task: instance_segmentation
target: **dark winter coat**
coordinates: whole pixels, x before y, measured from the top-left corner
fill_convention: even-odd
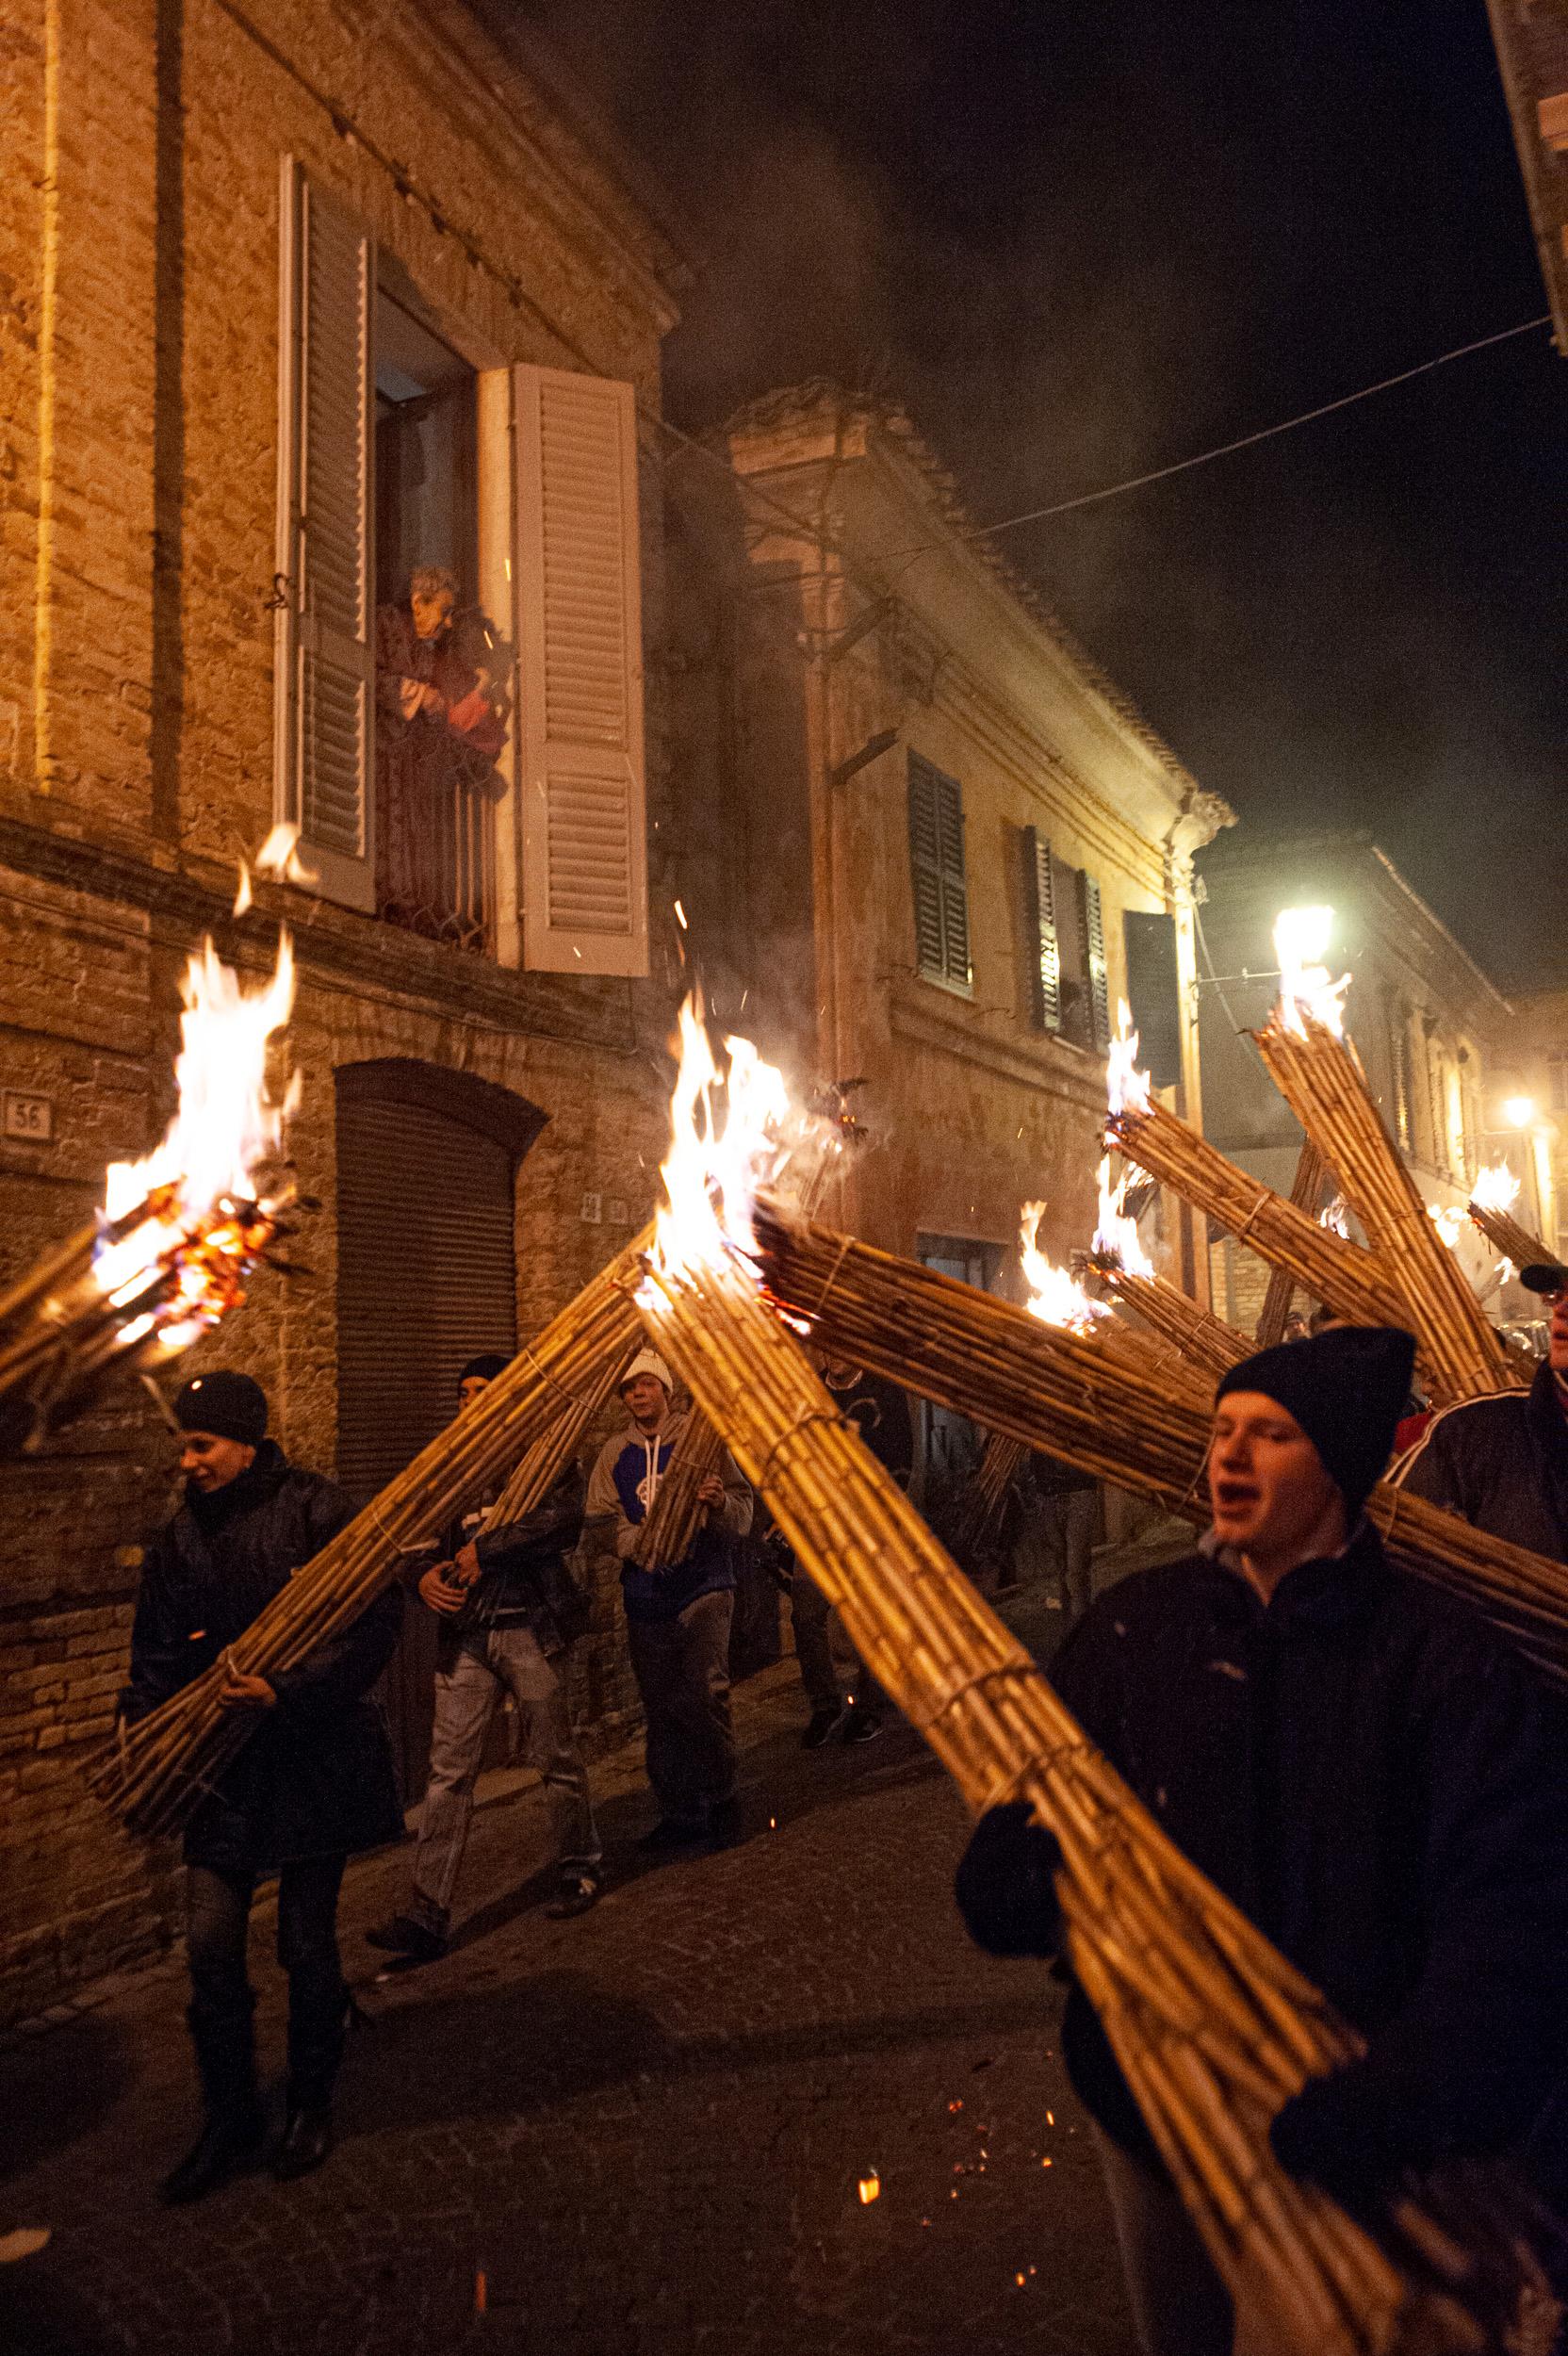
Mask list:
[[[1394,2113],[1398,2145],[1412,2161],[1507,2148],[1524,2134],[1568,2070],[1568,1732],[1563,1710],[1478,1616],[1392,1568],[1364,1525],[1343,1557],[1301,1564],[1282,1580],[1266,1609],[1243,1578],[1202,1553],[1127,1579],[1099,1599],[1066,1641],[1051,1673],[1063,1700],[1178,1845],[1328,1996],[1369,2041],[1368,2094]],[[1075,1987],[1063,2038],[1070,2073],[1086,2104],[1115,2139],[1148,2156],[1152,2150],[1093,2010]]]
[[[1413,1453],[1399,1470],[1399,1485],[1464,1519],[1478,1529],[1562,1562],[1568,1562],[1568,1425],[1552,1368],[1543,1364],[1528,1393],[1511,1392],[1464,1402],[1433,1416]]]
[[[573,1578],[564,1559],[580,1538],[584,1507],[584,1481],[575,1462],[532,1512],[495,1530],[483,1531],[484,1508],[467,1518],[453,1534],[452,1554],[472,1540],[482,1575],[464,1612],[441,1621],[439,1634],[440,1665],[449,1669],[466,1637],[494,1627],[526,1625],[547,1657],[560,1652],[585,1630],[589,1600]]]
[[[395,1586],[384,1591],[351,1628],[290,1671],[270,1677],[278,1705],[253,1713],[251,1737],[189,1821],[184,1841],[187,1862],[224,1872],[267,1873],[296,1858],[355,1853],[400,1837],[403,1828],[387,1739],[380,1710],[366,1697],[393,1653],[400,1623],[402,1593]],[[324,1477],[291,1466],[269,1439],[246,1472],[208,1498],[194,1494],[147,1548],[133,1627],[130,1675],[121,1707],[133,1724],[204,1672],[352,1515],[347,1497]]]
[[[840,1384],[825,1370],[824,1382],[841,1413],[855,1423],[869,1450],[906,1491],[910,1485],[914,1462],[914,1432],[908,1398],[905,1391],[882,1378],[857,1370],[849,1382]]]

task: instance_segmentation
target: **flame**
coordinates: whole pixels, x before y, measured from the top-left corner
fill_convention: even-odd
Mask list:
[[[319,880],[317,873],[305,867],[299,855],[298,847],[301,832],[299,826],[291,822],[281,822],[273,826],[256,856],[255,866],[259,874],[271,875],[305,887],[312,886]]]
[[[1042,1202],[1024,1204],[1021,1220],[1021,1266],[1030,1288],[1029,1312],[1044,1323],[1086,1334],[1110,1315],[1104,1305],[1093,1301],[1068,1269],[1053,1263],[1037,1246],[1037,1227],[1047,1205]]]
[[[1333,982],[1322,959],[1328,950],[1334,911],[1325,907],[1283,909],[1277,919],[1272,933],[1280,970],[1281,989],[1279,1015],[1283,1027],[1300,1037],[1306,1037],[1306,1016],[1315,1020],[1337,1037],[1344,1036],[1343,1003],[1351,979],[1348,972]]]
[[[1102,1157],[1098,1170],[1098,1217],[1094,1243],[1095,1253],[1116,1260],[1126,1274],[1152,1276],[1155,1272],[1153,1264],[1142,1246],[1135,1222],[1125,1211],[1125,1198],[1132,1172],[1126,1170],[1114,1190],[1110,1182],[1111,1156]]]
[[[178,1269],[174,1290],[122,1328],[118,1343],[123,1350],[155,1332],[165,1353],[175,1352],[242,1298],[237,1279],[270,1230],[271,1214],[255,1203],[257,1170],[279,1148],[285,1117],[294,1104],[293,1083],[281,1105],[270,1101],[266,1088],[267,1043],[287,1023],[296,985],[291,942],[282,935],[273,974],[260,990],[247,993],[207,939],[187,965],[181,1050],[175,1064],[179,1106],[160,1145],[140,1160],[108,1166],[104,1216],[118,1231],[99,1244],[92,1271],[100,1289],[116,1306],[133,1304],[162,1270]]]
[[[1468,1214],[1463,1205],[1429,1205],[1429,1215],[1446,1246],[1451,1250],[1455,1249],[1467,1225]]]
[[[730,1036],[725,1042],[728,1069],[722,1073],[711,1049],[697,1000],[689,994],[678,1016],[679,1067],[672,1103],[672,1143],[662,1170],[668,1201],[657,1219],[655,1254],[660,1270],[670,1275],[719,1261],[731,1250],[748,1258],[755,1250],[750,1210],[759,1186],[776,1180],[792,1150],[785,1133],[792,1109],[781,1072],[761,1059],[751,1040]],[[722,1127],[715,1121],[715,1095],[722,1091],[725,1101]]]
[[[859,2200],[862,2205],[870,2205],[880,2198],[881,2186],[877,2170],[872,2169],[858,2180],[858,2187]]]
[[[1471,1194],[1471,1201],[1478,1208],[1497,1213],[1506,1213],[1511,1210],[1521,1192],[1521,1181],[1505,1163],[1500,1162],[1482,1169],[1478,1174]]]
[[[1132,1028],[1130,1006],[1123,1000],[1118,1000],[1118,1030],[1110,1047],[1106,1071],[1108,1108],[1113,1117],[1126,1111],[1149,1111],[1152,1100],[1150,1075],[1135,1069],[1139,1035]]]

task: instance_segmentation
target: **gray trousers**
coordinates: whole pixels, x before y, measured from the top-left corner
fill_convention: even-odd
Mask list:
[[[712,1809],[734,1798],[736,1753],[731,1721],[728,1658],[734,1595],[728,1590],[700,1595],[673,1619],[628,1621],[629,1655],[646,1719],[645,1757],[648,1778],[666,1821],[694,1828],[705,1826]]]
[[[465,1637],[451,1668],[437,1672],[431,1764],[415,1859],[412,1917],[444,1936],[471,1818],[474,1791],[490,1720],[503,1691],[510,1691],[516,1706],[523,1760],[542,1775],[549,1804],[556,1854],[564,1868],[595,1868],[603,1853],[592,1808],[586,1769],[572,1729],[565,1686],[527,1626],[519,1624],[477,1630]]]
[[[1175,2189],[1166,2178],[1126,2153],[1096,2126],[1094,2135],[1113,2215],[1130,2305],[1143,2356],[1244,2356],[1244,2344],[1234,2333],[1231,2301]]]
[[[1044,1555],[1055,1577],[1062,1609],[1073,1621],[1082,1615],[1092,1599],[1092,1557],[1097,1500],[1094,1489],[1063,1491],[1043,1500],[1040,1532]]]
[[[834,1609],[820,1587],[804,1569],[796,1566],[790,1583],[791,1611],[796,1655],[804,1691],[813,1712],[838,1711],[843,1705],[844,1695],[832,1642]],[[886,1700],[881,1688],[857,1657],[851,1690],[857,1705],[876,1709]]]

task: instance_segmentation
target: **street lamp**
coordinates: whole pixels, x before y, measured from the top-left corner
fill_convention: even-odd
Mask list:
[[[1536,1117],[1536,1106],[1532,1097],[1520,1094],[1504,1099],[1501,1108],[1505,1121],[1514,1129],[1524,1131],[1532,1125]]]

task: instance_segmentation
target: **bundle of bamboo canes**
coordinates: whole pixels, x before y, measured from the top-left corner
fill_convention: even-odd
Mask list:
[[[1514,1219],[1510,1212],[1485,1205],[1473,1199],[1466,1205],[1468,1217],[1486,1240],[1518,1269],[1537,1264],[1552,1264],[1560,1257]]]
[[[1408,1303],[1404,1319],[1419,1335],[1423,1363],[1449,1400],[1496,1393],[1526,1382],[1490,1323],[1454,1255],[1444,1243],[1345,1042],[1304,1006],[1296,1006],[1288,1022],[1277,1013],[1255,1039],[1265,1065],[1298,1119],[1330,1161],[1376,1252]]]
[[[953,1544],[958,1553],[968,1559],[983,1551],[990,1543],[1000,1526],[1007,1496],[1031,1453],[1024,1445],[1008,1435],[989,1432],[976,1470],[965,1488],[953,1530]]]
[[[871,1369],[988,1427],[1151,1499],[1198,1527],[1209,1518],[1203,1475],[1209,1441],[1209,1402],[1119,1352],[1106,1352],[1098,1340],[1044,1325],[1021,1309],[915,1264],[851,1241],[764,1200],[754,1213],[760,1262],[770,1294],[792,1314],[808,1319],[828,1346]],[[1559,1681],[1568,1681],[1568,1573],[1558,1563],[1477,1530],[1458,1518],[1384,1485],[1375,1490],[1367,1507],[1398,1565],[1472,1602],[1537,1665]]]
[[[486,1532],[505,1528],[530,1512],[550,1490],[578,1453],[595,1422],[616,1392],[629,1354],[619,1344],[607,1352],[601,1366],[580,1384],[576,1404],[564,1409],[529,1447],[487,1514],[482,1527]]]
[[[654,1571],[676,1567],[685,1560],[709,1510],[698,1495],[702,1483],[717,1473],[724,1454],[724,1444],[706,1418],[694,1409],[686,1419],[633,1545],[630,1559],[639,1568]]]
[[[1026,1798],[1063,1847],[1058,1887],[1072,1966],[1099,2013],[1140,2107],[1246,2329],[1278,2356],[1449,2356],[1502,2347],[1501,2318],[1472,2313],[1457,2287],[1468,2272],[1468,2251],[1406,2202],[1408,2243],[1400,2263],[1317,2190],[1292,2181],[1273,2158],[1266,2129],[1275,2110],[1310,2076],[1350,2060],[1360,2043],[1321,1997],[1184,1857],[1086,1738],[1021,1646],[953,1565],[903,1494],[843,1419],[796,1342],[763,1302],[749,1268],[730,1256],[656,1265],[641,1300],[648,1327],[774,1513],[800,1562],[838,1609],[859,1656],[922,1732],[976,1810],[1004,1798]],[[1511,2253],[1503,2267],[1506,2314],[1527,2297],[1524,2257]],[[1421,2268],[1435,2249],[1444,2253],[1442,2275]]]
[[[1112,1115],[1107,1135],[1123,1153],[1276,1267],[1289,1270],[1294,1283],[1348,1322],[1410,1327],[1413,1313],[1402,1290],[1380,1257],[1320,1224],[1306,1212],[1238,1169],[1203,1137],[1157,1103]],[[1424,1335],[1416,1332],[1423,1375],[1437,1404],[1459,1396],[1427,1360]]]
[[[351,1626],[410,1555],[422,1553],[433,1536],[521,1452],[536,1451],[531,1478],[542,1496],[580,1439],[592,1398],[601,1399],[636,1336],[630,1292],[648,1236],[645,1234],[594,1280],[428,1448],[287,1584],[229,1651],[238,1672],[264,1677],[286,1671]],[[216,1699],[224,1676],[221,1661],[106,1747],[90,1777],[92,1791],[132,1829],[152,1836],[175,1829],[254,1726],[252,1713],[225,1711]],[[514,1517],[533,1500],[519,1488],[507,1504]]]
[[[1275,1346],[1283,1339],[1295,1287],[1294,1280],[1288,1268],[1274,1266],[1271,1269],[1264,1305],[1255,1330],[1259,1347]],[[1315,1142],[1309,1137],[1302,1141],[1289,1200],[1298,1208],[1315,1217],[1317,1211],[1327,1168]]]
[[[35,1448],[60,1419],[83,1408],[110,1372],[134,1369],[168,1359],[171,1322],[190,1319],[193,1284],[199,1279],[200,1314],[192,1323],[208,1327],[245,1301],[244,1281],[263,1259],[275,1258],[275,1245],[292,1232],[280,1217],[293,1196],[262,1204],[223,1200],[198,1219],[181,1215],[176,1187],[164,1185],[117,1219],[85,1226],[44,1255],[0,1296],[0,1455]],[[106,1255],[144,1226],[155,1239],[135,1272],[106,1287],[98,1271]]]
[[[1217,1379],[1255,1350],[1256,1344],[1158,1275],[1127,1271],[1113,1255],[1096,1253],[1090,1260],[1104,1290],[1181,1351],[1194,1367]]]

